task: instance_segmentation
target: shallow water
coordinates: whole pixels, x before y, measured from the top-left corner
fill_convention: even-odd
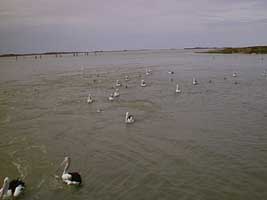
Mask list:
[[[0,58],[0,180],[7,176],[12,178],[21,177],[27,183],[27,189],[22,199],[97,199],[101,200],[110,199],[154,199],[199,199],[203,200],[226,199],[267,199],[267,79],[261,73],[267,69],[267,56],[251,55],[220,55],[196,54],[191,51],[173,50],[162,50],[160,51],[142,51],[110,52],[86,56],[64,56],[60,57],[44,56],[40,60],[33,57],[18,58],[17,62],[14,58]],[[82,188],[68,187],[54,176],[62,174],[61,162],[66,154],[72,158],[71,170],[82,173],[83,183]],[[120,90],[120,97],[113,102],[107,100],[118,78],[124,83]],[[127,110],[136,117],[136,124],[124,125],[124,115]],[[95,100],[94,104],[87,104],[86,99],[89,91]],[[175,94],[176,82],[181,85],[182,94]],[[192,86],[192,79],[194,75],[200,83],[196,86]],[[145,79],[147,87],[141,89],[140,84],[141,79]],[[149,77],[145,75],[146,66],[153,71]],[[124,75],[129,75],[130,79],[125,89]],[[235,78],[231,77],[234,70],[239,75]],[[175,71],[173,75],[167,74],[169,70]],[[103,109],[99,114],[96,109]]]

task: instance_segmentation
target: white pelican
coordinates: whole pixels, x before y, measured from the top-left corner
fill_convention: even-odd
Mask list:
[[[100,108],[98,108],[96,112],[99,113],[103,112],[104,111]]]
[[[176,93],[181,93],[181,88],[180,90],[178,83],[176,86]]]
[[[63,182],[69,185],[81,185],[82,181],[80,174],[77,172],[68,172],[68,171],[71,161],[70,157],[65,157],[65,158],[61,164],[61,165],[65,165],[64,170],[62,176],[62,178]]]
[[[20,196],[23,192],[25,188],[25,183],[19,179],[17,179],[10,181],[8,177],[7,176],[4,180],[4,182],[2,188],[0,190],[0,199],[8,198],[12,198]]]
[[[235,72],[234,71],[232,76],[234,77],[237,77],[237,73]]]
[[[146,68],[146,75],[150,75],[152,72],[153,71],[149,68]]]
[[[122,85],[120,81],[118,79],[116,82],[116,87],[120,87]]]
[[[141,87],[146,87],[146,84],[144,80],[141,80]]]
[[[114,94],[113,93],[111,94],[110,95],[108,98],[109,101],[113,101],[114,99]]]
[[[193,85],[197,85],[198,83],[195,77],[193,79],[193,83],[192,81]]]
[[[129,112],[126,112],[125,119],[125,123],[128,124],[134,123],[134,119],[133,115],[129,115]]]
[[[120,96],[119,89],[120,88],[116,88],[115,92],[114,92],[113,96],[116,97]]]
[[[91,94],[89,94],[87,98],[87,102],[88,104],[93,103],[94,100],[93,99]]]
[[[125,81],[129,81],[129,76],[127,74],[125,77]]]

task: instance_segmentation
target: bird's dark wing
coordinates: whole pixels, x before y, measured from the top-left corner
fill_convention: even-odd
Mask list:
[[[25,183],[22,181],[18,179],[14,179],[16,180],[12,180],[9,185],[9,188],[8,189],[12,191],[12,195],[15,191],[16,187],[20,186],[18,185],[23,185],[21,186],[25,187]]]
[[[72,175],[71,176],[71,181],[79,182],[81,185],[82,181],[80,174],[76,172],[72,172],[68,174]]]

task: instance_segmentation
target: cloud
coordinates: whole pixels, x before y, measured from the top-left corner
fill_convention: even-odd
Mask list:
[[[181,48],[185,46],[209,45],[214,46],[225,44],[229,45],[229,41],[234,44],[263,43],[267,43],[267,39],[260,31],[267,31],[266,23],[267,17],[267,2],[263,0],[234,0],[167,0],[165,1],[159,0],[77,0],[73,1],[69,0],[2,0],[0,4],[0,52],[13,51],[39,51],[47,49],[52,50],[73,50],[69,48],[82,49],[104,49],[121,48],[125,49],[138,48],[149,48],[174,47]],[[245,31],[250,33],[252,37],[244,39],[241,35],[246,35]]]

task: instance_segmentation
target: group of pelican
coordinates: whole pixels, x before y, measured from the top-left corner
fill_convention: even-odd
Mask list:
[[[10,180],[9,177],[5,177],[3,183],[2,187],[0,190],[0,200],[2,199],[11,198],[15,198],[19,196],[24,192],[26,184],[22,180],[18,179]],[[63,174],[62,172],[61,178],[64,183],[68,185],[81,185],[82,181],[81,175],[77,172],[69,172],[68,170],[70,166],[71,162],[71,158],[66,156],[61,164],[62,167],[64,164]],[[116,87],[115,91],[108,97],[109,102],[115,100],[113,99],[120,96],[119,89],[118,87],[122,87],[122,83],[118,80],[116,82]],[[135,119],[133,115],[132,115],[128,112],[126,112],[125,117],[125,123],[127,124],[131,124],[135,122]],[[94,102],[94,100],[90,92],[87,98],[87,103],[90,104]],[[175,92],[177,93],[181,93],[182,92],[180,87],[179,84],[176,84],[176,88]],[[146,83],[142,78],[140,86],[142,87],[146,87]],[[151,69],[147,68],[146,71],[146,75],[151,75],[152,71]],[[198,82],[194,76],[193,79],[192,84],[194,85],[198,85]],[[237,78],[237,72],[233,72],[232,76]],[[125,81],[128,82],[129,80],[129,76],[125,76]],[[263,75],[267,77],[267,71],[263,71]],[[174,72],[172,71],[168,71],[169,74],[174,74]],[[224,80],[226,80],[226,77],[224,77]],[[99,112],[101,112],[100,108],[99,110],[98,108]],[[211,83],[211,80],[208,82]]]
[[[120,80],[116,80],[115,86],[116,88],[114,92],[109,95],[108,100],[110,101],[114,101],[115,99],[116,98],[120,96],[119,87],[123,86]],[[134,116],[129,114],[129,112],[126,112],[125,117],[125,123],[128,124],[134,123]],[[93,96],[89,92],[87,99],[87,103],[90,104],[94,102]],[[142,79],[140,85],[141,87],[145,87],[147,86],[145,81],[146,80]],[[151,75],[152,71],[150,68],[147,68],[146,71],[146,75]],[[129,81],[129,77],[127,74],[125,77],[125,82],[127,83]],[[101,112],[101,110],[99,109],[97,109],[97,112]],[[125,88],[127,88],[127,84],[125,84]]]
[[[114,92],[111,93],[108,98],[109,101],[114,101],[115,99],[116,98],[120,96],[119,87],[123,86],[120,80],[116,80]],[[127,124],[134,123],[134,116],[129,114],[129,112],[126,112],[125,117],[125,123]],[[182,93],[182,90],[179,84],[177,82],[176,86],[175,93],[179,94]],[[87,98],[87,103],[90,104],[94,102],[94,100],[90,92]],[[151,69],[147,67],[146,70],[145,75],[149,76],[150,75],[152,74],[152,70]],[[195,77],[193,77],[192,82],[193,85],[198,85],[199,83]],[[146,87],[147,85],[144,79],[142,79],[140,85],[142,87]],[[126,82],[125,86],[127,89],[127,83],[130,79],[128,75],[126,75],[125,78],[125,82]],[[174,73],[175,72],[170,70],[169,69],[168,74],[173,75]],[[232,76],[235,78],[236,76],[237,78],[237,72],[233,72]],[[265,71],[264,71],[263,75],[267,76],[267,72]],[[103,110],[98,109],[97,112],[101,112]],[[211,79],[210,81],[209,79],[209,83],[212,83]],[[224,80],[226,80],[226,77],[224,77]]]
[[[25,189],[25,185],[26,186],[25,182],[19,179],[10,180],[9,177],[5,177],[3,183],[2,187],[0,190],[0,200],[5,199],[11,199],[16,198],[22,195]],[[64,183],[68,185],[74,185],[79,186],[82,184],[82,180],[81,175],[77,172],[69,172],[68,170],[70,166],[71,162],[71,158],[66,156],[61,164],[62,167],[64,164],[63,174],[62,172],[61,178],[63,182]]]

